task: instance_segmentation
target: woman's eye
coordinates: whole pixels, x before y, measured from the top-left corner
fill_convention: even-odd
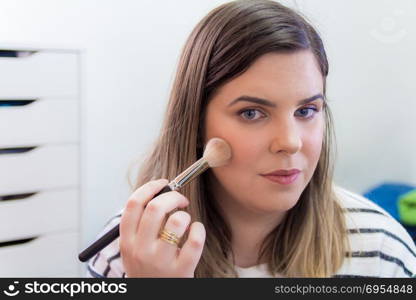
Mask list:
[[[246,120],[256,120],[263,116],[263,113],[256,109],[246,109],[241,111],[240,110],[239,115],[240,115]]]
[[[318,109],[314,107],[306,107],[298,110],[299,114],[296,115],[305,119],[309,119],[313,117],[318,111]]]
[[[263,112],[257,109],[242,109],[238,114],[245,120],[250,121],[254,121],[262,118],[266,115]],[[305,119],[312,119],[317,112],[319,112],[319,109],[315,107],[305,107],[296,111],[295,115],[298,117]]]

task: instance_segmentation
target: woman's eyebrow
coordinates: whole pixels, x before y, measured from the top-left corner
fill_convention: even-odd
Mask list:
[[[234,105],[234,104],[242,101],[246,102],[250,102],[270,107],[276,107],[276,104],[266,99],[244,95],[243,95],[232,101],[228,106],[230,106]],[[298,105],[303,105],[318,99],[320,98],[324,101],[324,97],[320,92],[319,94],[303,99],[298,102]]]

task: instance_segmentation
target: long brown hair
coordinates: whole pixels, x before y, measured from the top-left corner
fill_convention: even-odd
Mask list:
[[[198,23],[190,35],[183,49],[171,91],[169,102],[160,134],[148,155],[143,161],[133,190],[152,179],[165,178],[172,179],[187,167],[203,155],[202,137],[206,107],[215,92],[225,83],[243,73],[261,55],[271,52],[284,52],[289,53],[302,50],[312,51],[319,65],[324,81],[324,96],[328,69],[328,62],[322,41],[315,29],[298,13],[274,1],[262,0],[242,0],[224,4],[214,9]],[[322,149],[318,164],[311,179],[297,203],[287,214],[284,220],[263,241],[258,261],[266,259],[269,271],[290,277],[325,277],[333,275],[341,265],[348,247],[344,217],[332,188],[333,168],[332,144],[333,132],[331,114],[327,103],[324,107],[325,127]],[[233,268],[233,253],[231,247],[231,232],[212,194],[211,194],[209,171],[181,190],[191,203],[185,210],[191,214],[193,221],[201,221],[205,226],[207,235],[203,253],[195,272],[195,277],[234,277],[238,275]]]

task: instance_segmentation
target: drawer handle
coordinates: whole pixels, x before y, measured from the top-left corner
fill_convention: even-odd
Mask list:
[[[16,194],[6,195],[0,196],[0,201],[4,201],[19,200],[28,198],[33,196],[39,192],[33,192],[31,193]]]
[[[35,54],[38,51],[26,50],[9,50],[1,49],[0,52],[0,57],[18,58],[25,57]]]
[[[38,238],[39,237],[33,237],[29,238],[23,239],[8,241],[4,242],[0,242],[0,247],[6,247],[20,244],[24,244],[32,241]]]
[[[24,147],[6,148],[0,148],[0,155],[5,154],[15,154],[28,152],[33,150],[39,146],[32,146],[30,147]]]
[[[39,99],[28,99],[26,100],[0,100],[0,108],[3,107],[20,106],[25,106],[30,104],[34,102]]]

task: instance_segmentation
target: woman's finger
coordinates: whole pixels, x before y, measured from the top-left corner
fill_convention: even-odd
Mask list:
[[[163,229],[167,232],[175,234],[178,238],[180,240],[184,234],[190,223],[191,219],[190,214],[184,211],[178,211],[170,215]],[[159,257],[162,263],[165,264],[171,263],[176,261],[178,253],[178,245],[173,243],[173,244],[159,238],[157,248],[157,257]]]
[[[159,232],[165,220],[166,215],[173,210],[177,208],[182,208],[188,205],[189,201],[181,194],[175,191],[171,191],[160,195],[150,201],[147,205],[142,215],[139,226],[137,230],[137,236],[139,243],[144,244],[154,245],[155,241],[158,237]]]
[[[132,242],[136,235],[138,225],[145,206],[162,188],[168,184],[168,180],[164,179],[158,179],[160,180],[151,181],[143,185],[139,188],[132,194],[128,200],[120,221],[120,236],[124,238],[120,242]]]
[[[194,277],[194,272],[196,268],[202,254],[205,242],[206,232],[203,224],[199,222],[195,222],[191,225],[189,234],[187,239],[179,253],[178,260],[178,268],[190,277]]]

